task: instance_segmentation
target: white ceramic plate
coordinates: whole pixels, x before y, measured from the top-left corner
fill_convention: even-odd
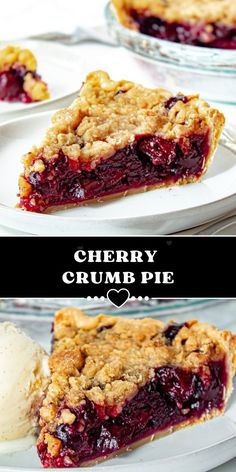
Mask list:
[[[65,210],[60,210],[51,215],[26,212],[15,208],[17,189],[18,176],[22,168],[20,157],[26,152],[30,150],[33,144],[39,144],[50,121],[51,112],[45,112],[6,123],[0,126],[0,224],[33,234],[46,235],[97,235],[166,234],[183,230],[203,223],[220,216],[235,208],[236,196],[236,158],[234,154],[219,147],[210,170],[201,183],[154,190],[109,201],[87,205]]]
[[[58,100],[71,95],[77,92],[84,77],[84,60],[70,49],[60,44],[40,41],[22,41],[19,43],[14,41],[14,44],[31,49],[36,56],[38,63],[37,71],[47,83],[50,91],[51,97],[49,100],[41,102],[26,104],[15,102],[10,103],[0,101],[0,115],[5,114],[25,111],[37,108],[44,105],[48,105]]]
[[[142,472],[147,470],[151,472],[200,472],[208,471],[218,466],[235,457],[236,451],[236,393],[234,393],[225,415],[201,425],[196,426],[182,430],[143,446],[133,451],[102,463],[99,466],[74,469],[74,471],[95,472]],[[30,449],[12,454],[0,455],[0,471],[9,472],[20,472],[25,471],[38,472],[41,468],[40,463],[35,448]],[[12,315],[11,321],[16,323],[44,347],[49,351],[50,347],[50,338],[51,320],[46,320],[43,321],[35,319],[33,324],[26,320],[21,320],[16,316]],[[0,321],[7,319],[8,315],[0,314]],[[62,471],[68,471],[68,469],[59,469]],[[57,469],[47,469],[53,471]]]

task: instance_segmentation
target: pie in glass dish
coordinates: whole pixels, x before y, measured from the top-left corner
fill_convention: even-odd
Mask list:
[[[19,47],[10,45],[0,49],[0,101],[29,103],[46,100],[50,98],[48,88],[46,83],[42,81],[41,77],[37,72],[37,61],[32,52],[28,49],[23,49]]]
[[[147,35],[162,39],[179,43],[212,48],[229,49],[236,49],[236,3],[231,0],[128,0],[111,0],[114,6],[120,21],[124,26],[135,30]]]
[[[217,145],[224,123],[224,116],[197,96],[175,95],[163,89],[147,89],[140,85],[125,80],[113,81],[106,72],[97,71],[90,74],[80,90],[80,94],[70,106],[57,112],[52,118],[52,125],[47,132],[41,145],[34,148],[23,157],[24,170],[19,179],[20,201],[19,206],[25,210],[39,212],[64,206],[76,205],[90,201],[100,201],[106,198],[125,195],[129,192],[134,192],[173,185],[199,181],[207,170]]]
[[[180,324],[172,322],[166,325],[160,321],[146,318],[139,320],[102,315],[91,318],[76,308],[65,308],[56,313],[54,324],[53,350],[49,363],[51,374],[51,381],[40,411],[40,421],[41,431],[37,444],[38,453],[45,468],[78,467],[96,463],[138,446],[153,439],[223,414],[232,390],[232,382],[236,366],[236,337],[228,331],[219,331],[205,323],[190,321]]]

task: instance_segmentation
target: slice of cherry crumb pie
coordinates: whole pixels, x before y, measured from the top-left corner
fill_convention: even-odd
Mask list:
[[[129,192],[198,181],[206,171],[216,148],[224,122],[224,116],[217,110],[212,108],[197,96],[186,96],[179,94],[175,96],[163,89],[148,89],[134,83],[122,80],[115,83],[104,71],[98,71],[90,74],[81,89],[79,96],[70,107],[61,110],[52,117],[52,124],[39,148],[35,147],[23,157],[24,171],[19,180],[20,196],[20,207],[26,210],[40,212],[52,207],[75,205],[88,201],[96,201],[117,195],[124,195]]]
[[[131,320],[125,318],[100,315],[91,318],[76,308],[66,308],[57,312],[55,317],[53,351],[50,360],[51,382],[40,412],[41,433],[37,444],[38,452],[44,467],[73,467],[95,463],[159,437],[183,427],[207,420],[223,413],[232,390],[232,379],[235,373],[236,363],[236,337],[228,331],[219,331],[205,323],[190,321],[180,324],[172,323],[165,325],[160,321],[152,319]]]
[[[32,52],[28,49],[23,49],[17,46],[13,46],[9,45],[0,50],[0,100],[3,101],[13,102],[20,101],[18,102],[28,103],[46,100],[50,97],[47,85],[46,83],[42,81],[41,76],[36,72],[37,66],[37,61]]]

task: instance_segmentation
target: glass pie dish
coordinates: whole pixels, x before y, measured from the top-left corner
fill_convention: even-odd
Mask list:
[[[134,53],[141,67],[145,67],[150,69],[150,74],[156,74],[158,85],[184,91],[188,93],[199,93],[205,98],[225,103],[236,103],[236,50],[231,50],[211,48],[181,44],[145,35],[122,26],[118,20],[111,3],[108,3],[105,12],[108,29],[110,33],[119,45]]]
[[[125,315],[131,317],[139,318],[145,316],[154,317],[167,316],[165,315],[174,316],[180,313],[185,313],[194,310],[198,310],[218,303],[222,300],[214,299],[161,299],[159,298],[146,300],[130,299],[122,308],[117,308],[107,299],[95,299],[89,300],[85,298],[61,299],[48,298],[34,299],[16,298],[14,299],[0,299],[0,313],[16,316],[23,320],[40,318],[41,319],[52,319],[54,312],[64,307],[74,306],[84,310],[91,315],[96,315],[102,312],[107,314],[116,315]]]

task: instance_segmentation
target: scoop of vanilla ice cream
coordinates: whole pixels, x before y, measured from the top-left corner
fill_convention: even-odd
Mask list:
[[[0,441],[13,441],[13,445],[19,439],[34,435],[37,429],[37,412],[43,392],[47,385],[48,381],[48,368],[47,363],[48,357],[43,348],[19,329],[13,324],[8,322],[0,323]]]

